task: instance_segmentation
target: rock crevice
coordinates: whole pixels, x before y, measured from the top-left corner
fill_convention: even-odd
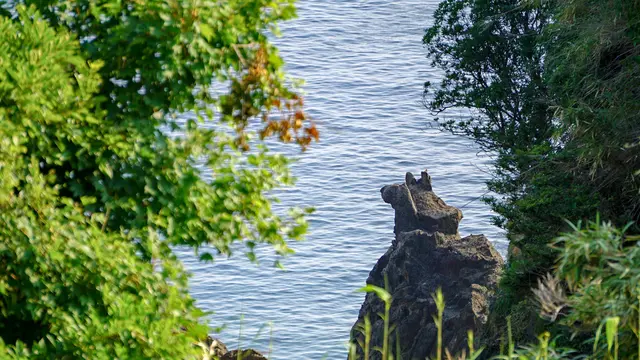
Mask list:
[[[367,284],[384,287],[386,276],[389,291],[393,298],[389,321],[395,326],[395,333],[389,338],[393,349],[398,336],[403,360],[423,359],[435,353],[437,331],[432,316],[436,314],[436,307],[432,295],[441,287],[446,303],[443,339],[445,344],[453,354],[465,349],[468,330],[478,331],[481,326],[486,323],[489,301],[497,284],[504,261],[484,235],[471,235],[461,238],[457,228],[462,218],[462,212],[458,209],[448,205],[433,192],[430,176],[425,170],[418,181],[411,173],[407,173],[403,184],[396,184],[383,187],[381,193],[383,200],[395,209],[395,238],[386,252],[376,263],[367,280]],[[372,347],[382,346],[383,322],[376,314],[384,312],[384,303],[373,294],[367,294],[360,311],[357,325],[368,313],[372,323]],[[352,341],[362,340],[363,336],[354,326],[351,333]],[[380,354],[375,352],[370,359],[381,359]]]

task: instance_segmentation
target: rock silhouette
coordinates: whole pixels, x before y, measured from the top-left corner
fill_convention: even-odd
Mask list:
[[[410,172],[406,174],[405,183],[386,186],[381,189],[382,199],[395,209],[395,238],[387,251],[376,263],[366,282],[381,287],[385,287],[385,276],[388,281],[388,290],[393,298],[390,314],[390,323],[396,327],[389,340],[392,349],[396,349],[396,338],[398,338],[403,360],[423,359],[436,353],[437,332],[432,315],[436,315],[436,307],[432,295],[441,287],[446,303],[443,325],[443,344],[454,354],[465,350],[468,330],[478,331],[487,320],[489,301],[497,284],[504,261],[484,235],[471,235],[461,238],[458,232],[458,226],[463,214],[459,209],[448,205],[433,192],[430,176],[425,170],[418,181]],[[368,314],[372,324],[371,348],[383,345],[383,321],[377,314],[384,313],[384,303],[373,294],[366,294],[358,319],[351,332],[352,342],[363,341],[364,337],[356,328]],[[371,351],[371,359],[381,359],[380,352]],[[362,358],[362,349],[358,348],[358,353]]]

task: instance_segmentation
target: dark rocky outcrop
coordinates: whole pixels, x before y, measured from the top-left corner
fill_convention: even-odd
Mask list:
[[[245,350],[234,350],[230,351],[221,357],[220,360],[235,360],[239,359],[246,360],[267,360],[267,358],[258,352],[252,349]]]
[[[203,351],[203,360],[211,360],[220,357],[228,352],[226,345],[220,340],[207,335],[207,338],[203,341],[198,342],[197,344]]]
[[[216,359],[223,360],[235,360],[239,359],[248,360],[267,360],[267,358],[255,350],[251,349],[239,350],[233,350],[229,351],[224,343],[218,339],[208,336],[205,340],[200,342],[197,344],[203,351],[202,360],[212,360]]]
[[[399,336],[402,358],[406,360],[423,359],[435,353],[437,332],[432,316],[436,314],[436,307],[432,295],[441,287],[446,303],[443,339],[445,345],[453,354],[466,348],[468,330],[477,331],[487,320],[490,297],[497,284],[504,261],[484,235],[472,235],[462,238],[458,235],[458,225],[463,216],[460,210],[448,205],[433,192],[430,178],[425,170],[417,181],[411,173],[406,174],[405,184],[388,185],[381,189],[382,199],[395,209],[395,238],[386,253],[380,258],[367,279],[368,284],[384,287],[384,277],[388,278],[388,290],[393,298],[389,321],[394,325]],[[384,303],[373,294],[367,294],[359,314],[358,323],[369,313],[372,324],[372,346],[382,346],[383,322],[376,314],[384,312]],[[364,338],[353,326],[351,338]],[[395,332],[389,339],[395,350]],[[380,360],[380,354],[376,352],[370,358]]]

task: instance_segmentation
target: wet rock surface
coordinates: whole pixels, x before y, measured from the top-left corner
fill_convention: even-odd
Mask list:
[[[454,354],[466,349],[468,330],[478,331],[487,320],[490,299],[499,279],[503,264],[502,258],[484,235],[471,235],[461,238],[458,233],[458,226],[463,214],[459,209],[448,205],[433,192],[430,176],[425,170],[418,181],[411,173],[407,173],[404,184],[398,184],[382,187],[381,192],[383,200],[391,205],[395,211],[395,238],[387,251],[376,263],[366,282],[381,287],[385,287],[385,276],[388,282],[388,290],[393,298],[390,314],[390,322],[396,328],[389,338],[392,350],[396,348],[395,339],[399,339],[402,358],[406,360],[423,359],[434,354],[436,350],[437,332],[432,315],[436,314],[436,306],[432,295],[441,287],[446,303],[443,325],[443,343]],[[377,313],[384,313],[384,303],[370,292],[366,297],[351,333],[352,339],[363,341],[364,337],[356,328],[368,313],[372,324],[371,348],[382,345],[384,324]],[[371,359],[381,359],[380,353],[372,351]]]

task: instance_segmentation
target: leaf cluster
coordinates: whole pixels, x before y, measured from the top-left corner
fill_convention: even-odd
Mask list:
[[[436,115],[457,108],[473,109],[471,116],[458,116],[438,121],[444,130],[471,138],[495,157],[492,179],[486,184],[493,195],[485,199],[499,216],[494,221],[506,230],[510,243],[509,262],[502,280],[494,312],[497,321],[503,325],[507,314],[517,315],[518,303],[525,304],[537,280],[553,268],[557,252],[548,246],[562,232],[570,230],[565,219],[575,222],[588,219],[597,212],[617,226],[633,223],[628,232],[637,234],[640,217],[639,148],[638,93],[639,9],[636,1],[620,0],[609,2],[583,0],[563,2],[541,1],[445,0],[435,13],[435,23],[425,32],[424,43],[432,65],[443,70],[445,75],[440,84],[425,83],[425,106]],[[533,320],[517,324],[517,334],[527,334],[530,341],[539,322]]]
[[[295,141],[304,149],[319,134],[302,110],[303,98],[286,87],[282,61],[266,33],[277,33],[277,23],[295,16],[292,0],[213,1],[203,0],[83,1],[22,1],[6,3],[0,16],[0,339],[0,357],[20,358],[191,359],[199,350],[193,345],[207,334],[202,315],[187,292],[187,274],[173,252],[175,246],[191,246],[202,260],[213,260],[215,255],[201,250],[205,246],[219,254],[231,255],[234,242],[245,242],[248,258],[257,262],[254,250],[258,243],[270,244],[281,257],[292,252],[286,241],[302,239],[307,228],[305,216],[312,210],[293,208],[286,217],[275,213],[271,204],[278,200],[268,194],[277,187],[293,184],[288,158],[272,153],[256,137],[276,136],[284,142]],[[216,95],[209,86],[221,81],[228,91]],[[249,122],[260,124],[263,130],[249,130]]]

